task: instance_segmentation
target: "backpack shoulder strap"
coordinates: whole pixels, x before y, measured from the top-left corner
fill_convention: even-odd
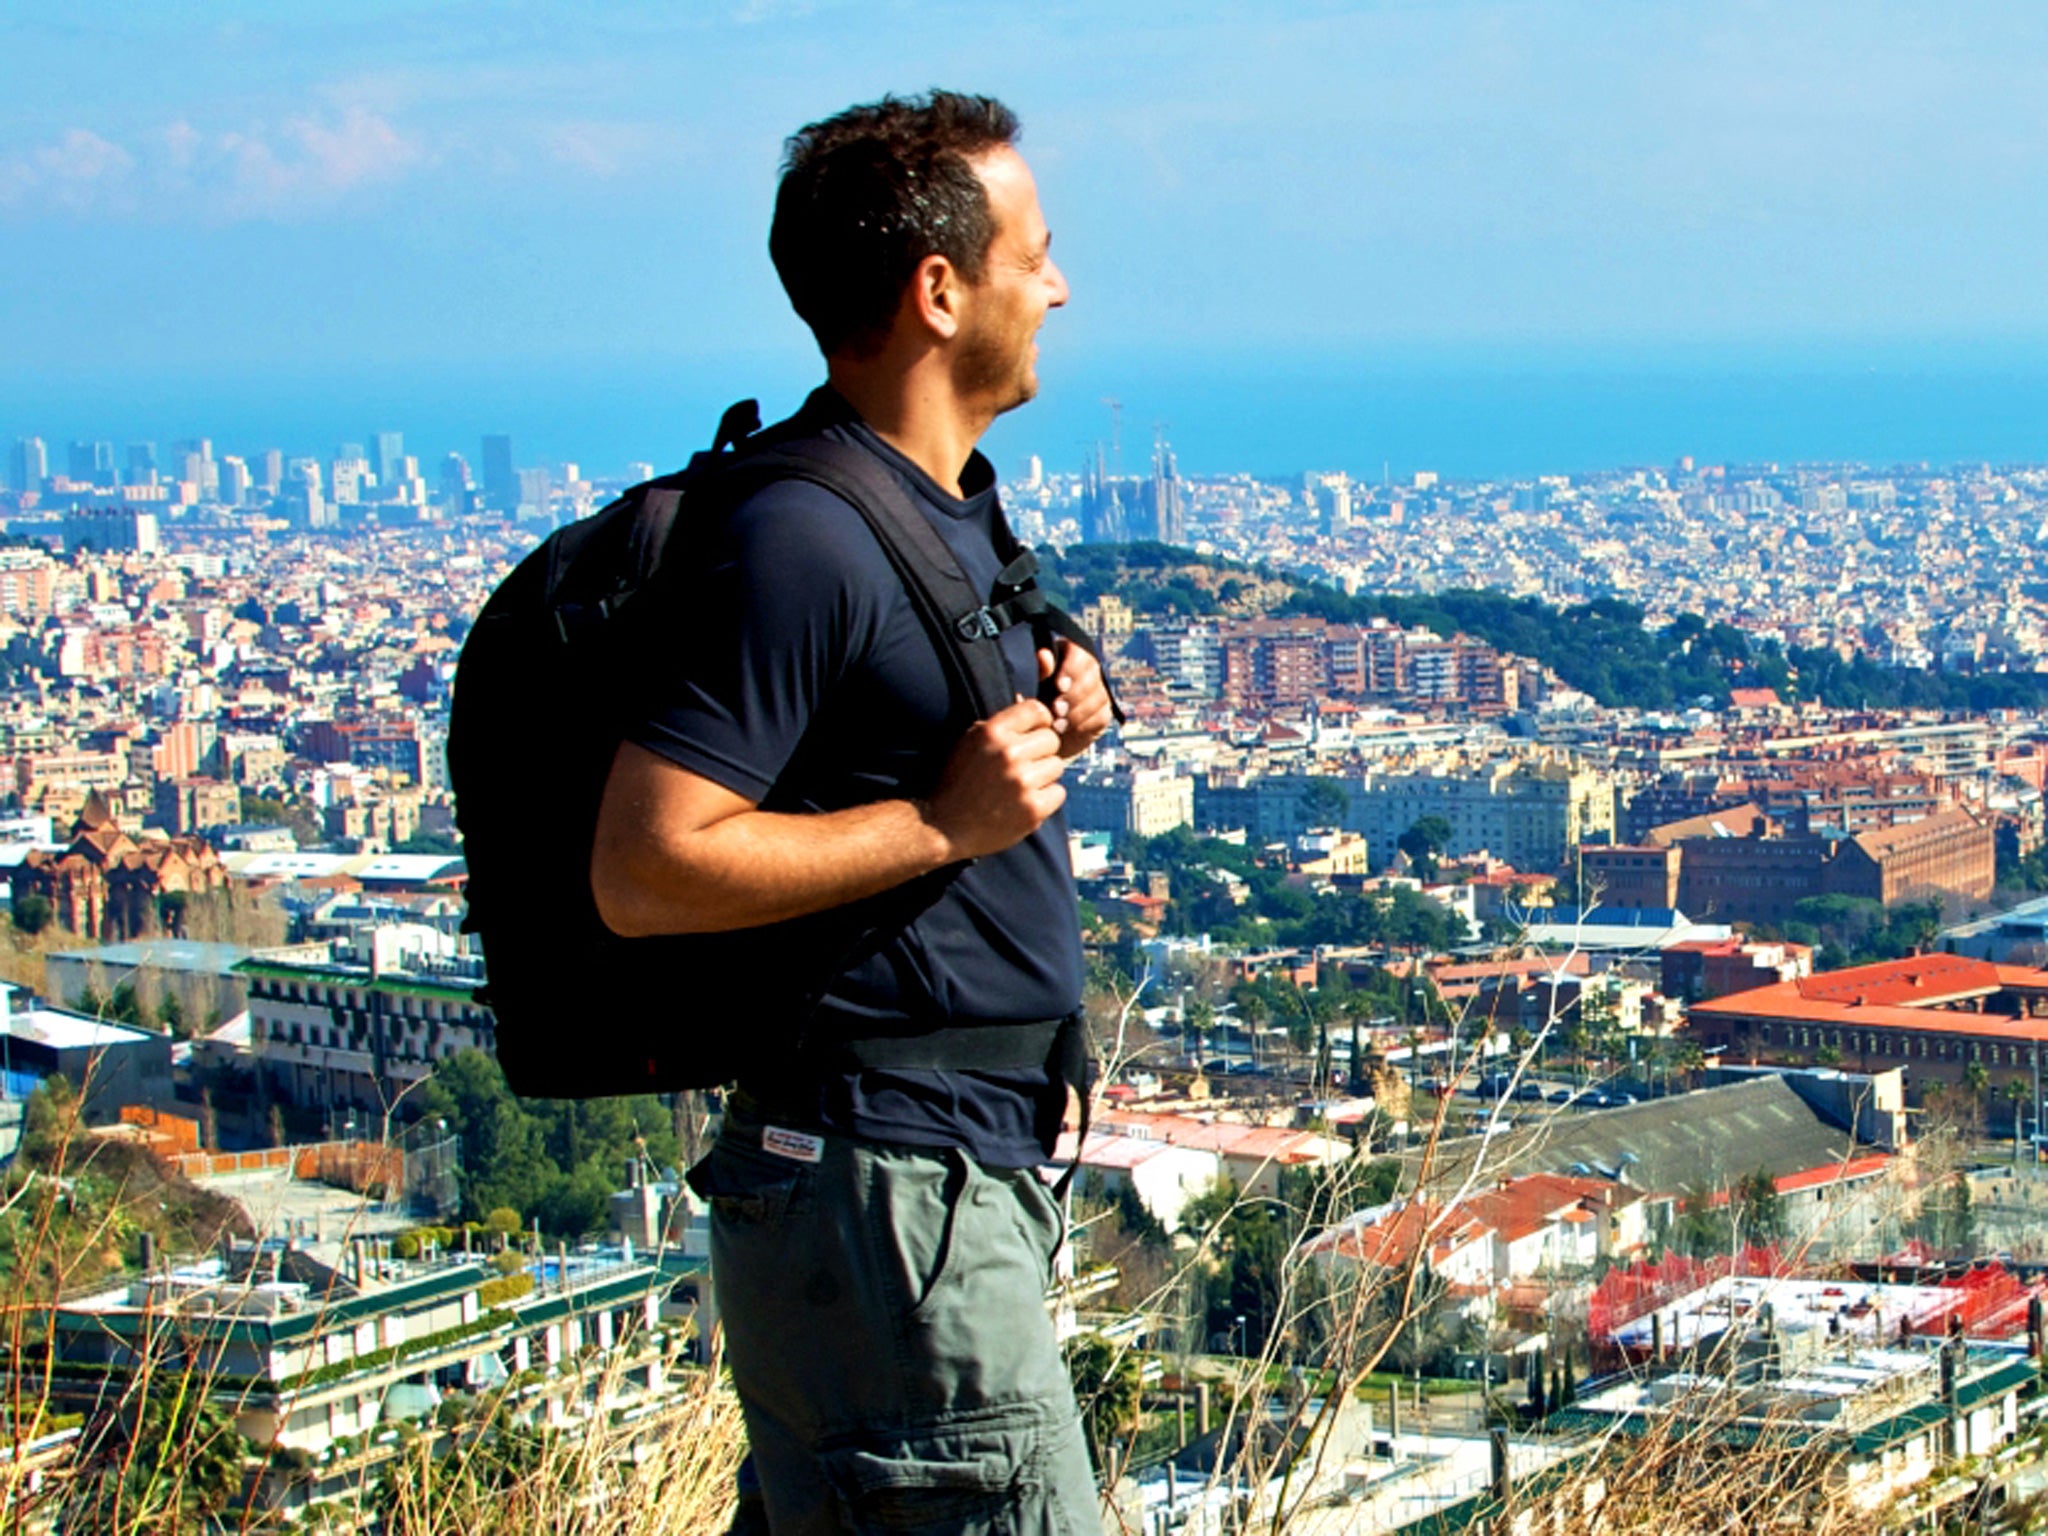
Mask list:
[[[968,580],[947,545],[894,474],[865,451],[822,437],[780,443],[747,456],[737,472],[766,479],[805,479],[832,491],[861,512],[897,573],[961,695],[977,718],[987,718],[1015,700],[1015,681],[993,632],[984,627],[985,601]]]

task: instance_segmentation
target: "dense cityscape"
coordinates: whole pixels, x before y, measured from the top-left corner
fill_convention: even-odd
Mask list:
[[[1899,1530],[2034,1497],[2044,1284],[2041,1043],[2048,1038],[2048,580],[2048,468],[1679,464],[1509,482],[1182,475],[1162,438],[1132,475],[1115,434],[1075,473],[1015,465],[1003,501],[1115,675],[1127,722],[1067,771],[1069,847],[1081,901],[1105,1088],[1078,1160],[1083,1212],[1047,1300],[1070,1347],[1098,1467],[1129,1529],[1206,1532],[1286,1512],[1289,1530],[1476,1530],[1521,1499],[1626,1485],[1600,1459],[1616,1436],[1661,1445],[1696,1407],[1669,1382],[1729,1385],[1722,1428],[1767,1441],[1792,1422],[1802,1469]],[[394,430],[318,455],[16,438],[0,503],[0,743],[6,758],[6,1125],[19,1190],[74,1165],[130,1169],[75,1196],[130,1236],[72,1256],[48,1287],[50,1328],[12,1367],[48,1376],[52,1415],[18,1438],[19,1506],[65,1476],[107,1393],[145,1366],[151,1320],[174,1314],[246,1450],[220,1477],[215,1507],[391,1510],[392,1468],[467,1443],[496,1401],[545,1431],[612,1434],[626,1456],[701,1413],[714,1322],[702,1202],[679,1181],[717,1107],[688,1094],[578,1105],[514,1099],[497,1072],[443,752],[457,655],[483,599],[534,544],[654,469],[525,464],[504,435],[423,468]],[[1340,1406],[1318,1385],[1351,1298],[1421,1276]],[[148,1168],[154,1213],[133,1214],[133,1169]]]

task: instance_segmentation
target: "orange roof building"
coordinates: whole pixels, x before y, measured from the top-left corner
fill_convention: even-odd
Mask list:
[[[1809,1066],[1835,1064],[1858,1072],[1901,1070],[1909,1104],[1924,1104],[1930,1088],[1968,1085],[1981,1067],[1986,1114],[2009,1125],[2014,1111],[2034,1097],[2043,1045],[2048,1043],[2048,971],[1944,954],[1930,954],[1787,980],[1691,1005],[1690,1027],[1702,1048],[1756,1064]]]

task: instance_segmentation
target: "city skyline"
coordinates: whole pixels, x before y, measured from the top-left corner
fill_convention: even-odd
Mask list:
[[[764,230],[781,136],[848,101],[939,82],[995,90],[1019,107],[1076,300],[1045,332],[1045,398],[992,434],[999,451],[1079,463],[1110,393],[1173,425],[1188,465],[1547,471],[1676,457],[2019,457],[2048,431],[2048,300],[2032,275],[2041,222],[2043,18],[2014,4],[1951,8],[1938,23],[1907,8],[1636,6],[1620,21],[1561,4],[1300,6],[1252,17],[1199,7],[1165,24],[1070,7],[905,6],[881,26],[858,7],[759,3],[708,14],[392,4],[342,25],[303,8],[210,7],[204,24],[130,5],[83,23],[47,4],[14,7],[3,37],[21,78],[0,116],[0,221],[10,238],[0,311],[14,365],[0,382],[0,435],[85,436],[93,410],[117,403],[136,437],[291,436],[320,419],[402,418],[431,453],[504,429],[555,456],[678,461],[734,396],[792,405],[818,366],[765,261]]]

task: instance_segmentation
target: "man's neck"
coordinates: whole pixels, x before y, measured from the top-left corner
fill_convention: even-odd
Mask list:
[[[987,423],[966,410],[949,383],[931,369],[891,367],[884,359],[872,363],[828,360],[828,381],[871,429],[931,477],[937,485],[955,495],[962,495],[961,476]]]

